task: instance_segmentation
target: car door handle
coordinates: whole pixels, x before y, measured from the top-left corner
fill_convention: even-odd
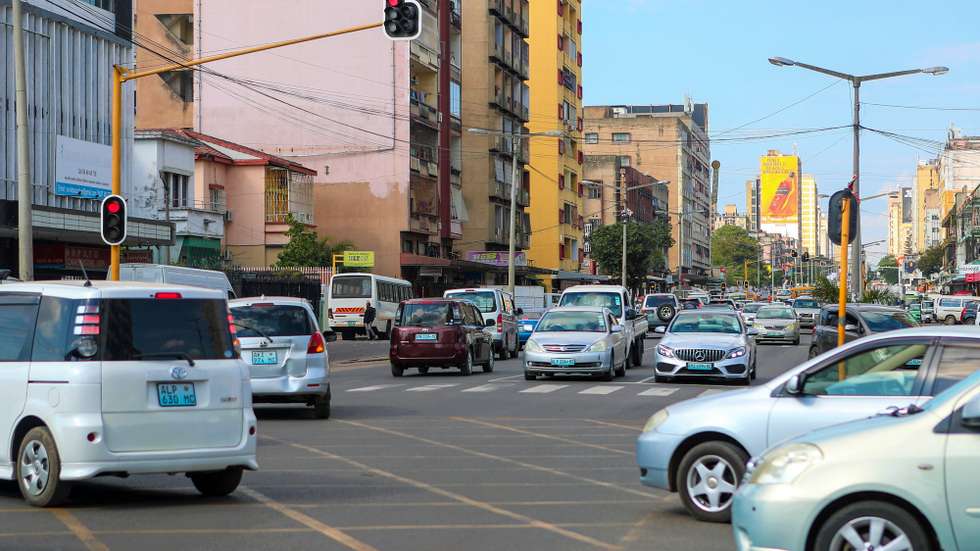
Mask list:
[[[980,518],[980,507],[969,507],[965,509],[965,513],[969,516],[977,518]]]

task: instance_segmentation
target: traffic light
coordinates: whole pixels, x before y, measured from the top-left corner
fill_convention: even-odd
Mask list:
[[[109,245],[119,245],[126,239],[127,233],[127,210],[125,201],[121,196],[115,195],[108,195],[103,200],[101,204],[100,214],[101,224],[101,236],[104,242]]]
[[[421,8],[416,0],[385,0],[384,15],[385,13],[384,29],[387,36],[392,39],[409,40],[419,37],[421,30]]]
[[[828,238],[836,245],[841,245],[842,211],[842,202],[845,197],[850,198],[849,211],[849,229],[848,244],[852,243],[855,238],[855,230],[857,226],[857,221],[858,205],[850,189],[843,189],[833,194],[829,200],[828,211]]]

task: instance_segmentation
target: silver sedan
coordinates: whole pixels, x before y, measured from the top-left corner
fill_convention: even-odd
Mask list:
[[[607,308],[593,307],[559,307],[548,311],[541,319],[525,345],[524,358],[525,379],[534,380],[538,375],[573,374],[599,375],[605,380],[611,380],[617,376],[625,376],[626,362],[626,345],[621,326],[617,325],[613,315]]]
[[[737,381],[747,386],[756,375],[755,343],[751,337],[755,334],[755,329],[748,329],[738,313],[724,310],[696,310],[680,312],[666,329],[658,327],[656,332],[663,332],[664,336],[656,348],[655,381],[660,382],[679,377],[722,378]]]
[[[798,318],[796,313],[791,307],[774,304],[760,308],[756,314],[753,326],[759,331],[756,339],[759,343],[766,341],[776,341],[791,342],[795,345],[800,344],[800,330]]]

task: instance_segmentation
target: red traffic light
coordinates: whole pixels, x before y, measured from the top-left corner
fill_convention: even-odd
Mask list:
[[[114,246],[119,245],[125,241],[127,234],[127,212],[125,200],[121,196],[115,195],[109,195],[104,198],[101,205],[100,214],[101,237],[106,244]]]
[[[108,213],[114,214],[118,213],[122,208],[121,204],[117,201],[113,200],[114,201],[107,201],[106,205],[106,209]]]

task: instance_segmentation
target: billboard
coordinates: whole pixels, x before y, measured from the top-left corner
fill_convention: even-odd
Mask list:
[[[100,200],[111,193],[112,150],[109,146],[58,135],[56,139],[55,194],[61,196],[68,196]]]
[[[759,208],[760,230],[769,233],[777,233],[795,239],[800,239],[800,206],[801,202],[800,181],[800,160],[796,155],[775,155],[761,156],[760,171],[760,195]]]

